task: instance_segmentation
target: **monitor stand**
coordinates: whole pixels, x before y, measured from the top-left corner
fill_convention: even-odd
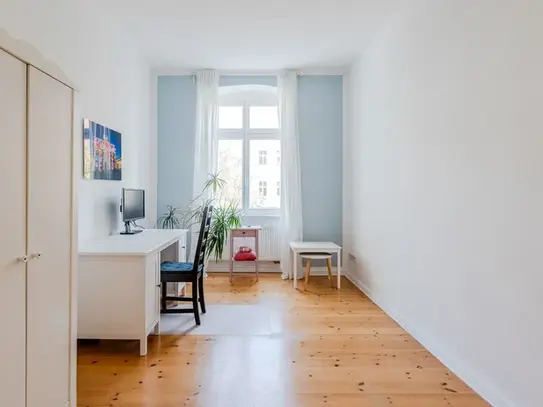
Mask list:
[[[142,230],[132,230],[130,221],[126,221],[124,222],[125,226],[125,230],[119,234],[123,235],[132,235],[137,234],[142,232]]]

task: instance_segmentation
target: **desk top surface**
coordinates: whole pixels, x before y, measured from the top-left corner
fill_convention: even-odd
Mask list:
[[[298,252],[301,251],[314,251],[318,252],[321,251],[336,251],[341,249],[342,247],[332,242],[291,242],[290,245],[293,250]]]
[[[160,251],[169,246],[186,234],[189,230],[181,229],[147,229],[142,232],[134,235],[123,235],[117,234],[108,236],[101,239],[80,244],[79,251],[79,255],[97,256],[102,255],[146,255]]]

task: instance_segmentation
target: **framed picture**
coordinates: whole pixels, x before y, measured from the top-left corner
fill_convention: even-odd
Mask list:
[[[111,180],[120,181],[122,178],[122,137],[121,133],[84,118],[83,128],[84,168],[84,179],[91,180]]]

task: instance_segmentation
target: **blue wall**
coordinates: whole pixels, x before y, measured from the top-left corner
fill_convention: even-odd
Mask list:
[[[298,83],[298,100],[302,194],[304,225],[304,240],[342,242],[342,168],[343,100],[343,76],[300,76]]]
[[[341,244],[342,228],[342,145],[343,121],[343,87],[342,76],[300,76],[299,81],[299,120],[302,186],[304,219],[304,240],[330,240]],[[162,214],[168,204],[184,207],[192,197],[196,101],[196,87],[191,76],[160,76],[158,82],[158,213]],[[276,76],[222,76],[220,82],[220,86],[230,86],[254,84],[276,86]]]
[[[196,105],[196,86],[191,76],[160,76],[158,80],[157,89],[158,93],[157,98],[158,151],[157,210],[158,216],[163,215],[167,205],[185,207],[192,198],[194,158],[194,144]]]

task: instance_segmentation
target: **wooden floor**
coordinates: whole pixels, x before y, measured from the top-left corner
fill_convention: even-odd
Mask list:
[[[318,406],[389,407],[479,407],[487,404],[349,282],[343,279],[341,292],[330,288],[326,277],[312,277],[307,292],[293,290],[291,282],[283,281],[276,275],[262,275],[258,284],[251,278],[237,278],[231,286],[226,275],[211,275],[206,281],[207,304],[231,305],[232,312],[236,312],[236,305],[257,304],[274,311],[277,327],[271,334],[252,334],[246,326],[244,334],[193,335],[168,335],[149,338],[149,355],[139,358],[137,341],[106,341],[80,344],[78,367],[78,406],[101,407],[119,406],[128,407],[195,407],[309,407]],[[207,323],[205,315],[202,320],[202,328]]]

